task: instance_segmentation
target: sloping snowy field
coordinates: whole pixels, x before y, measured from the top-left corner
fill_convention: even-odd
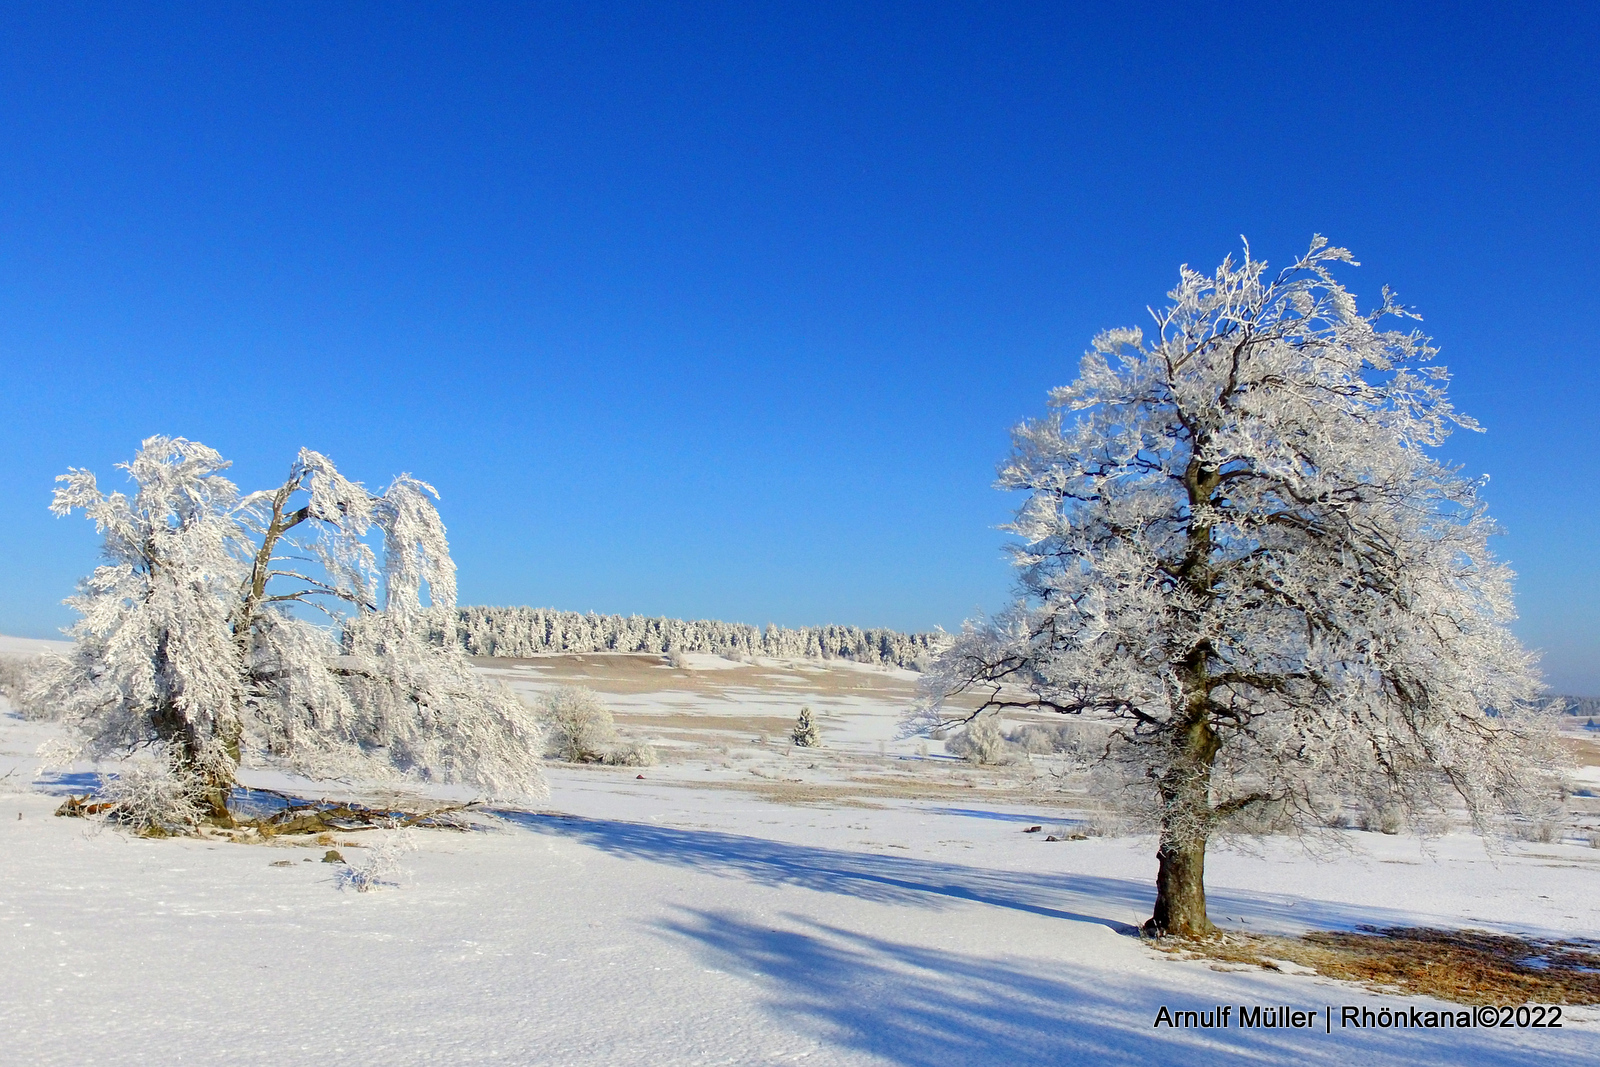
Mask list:
[[[644,769],[552,767],[550,799],[535,812],[508,812],[481,833],[419,832],[394,886],[363,894],[339,890],[322,846],[135,839],[51,815],[63,792],[87,780],[69,775],[31,782],[33,752],[50,728],[0,715],[0,821],[0,1062],[20,1064],[986,1064],[1128,1063],[1500,1064],[1600,1062],[1600,1011],[1569,1009],[1563,1030],[1339,1031],[1338,1006],[1411,1007],[1423,1002],[1314,978],[1169,959],[1126,933],[1150,911],[1153,843],[1141,837],[1047,843],[1027,825],[1066,826],[1083,816],[1015,774],[984,777],[892,739],[906,680],[884,672],[837,669],[806,688],[801,669],[775,671],[760,685],[752,667],[639,675],[563,659],[523,666],[529,692],[588,672],[630,733],[662,742],[664,765]],[[1208,872],[1215,919],[1244,930],[1281,931],[1403,923],[1476,926],[1539,935],[1600,937],[1595,900],[1600,851],[1576,842],[1520,845],[1496,860],[1470,837],[1445,837],[1424,854],[1414,839],[1350,833],[1360,851],[1317,863],[1291,843],[1273,843],[1259,857],[1217,852]],[[1214,1004],[1335,1008],[1335,1031],[1153,1029],[1157,1008],[1209,1010]],[[806,703],[819,709],[827,750],[800,754],[750,729]],[[376,835],[350,834],[337,844],[355,864],[363,859]]]

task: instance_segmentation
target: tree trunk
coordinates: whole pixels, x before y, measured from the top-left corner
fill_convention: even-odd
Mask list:
[[[225,777],[214,767],[206,768],[200,759],[203,743],[194,726],[182,713],[175,698],[168,668],[167,636],[163,635],[158,642],[156,653],[156,671],[164,690],[151,714],[151,721],[158,736],[169,745],[180,770],[192,776],[199,786],[198,799],[211,821],[224,826],[235,825],[227,804],[235,783],[231,771]],[[224,746],[237,765],[239,740],[236,717],[223,726],[231,732],[221,738]]]
[[[1211,775],[1220,742],[1205,713],[1204,691],[1191,699],[1187,723],[1176,736],[1177,752],[1158,783],[1163,812],[1158,857],[1157,894],[1152,916],[1142,929],[1148,936],[1208,937],[1216,932],[1207,915],[1204,882],[1205,849],[1214,818],[1210,795]]]
[[[199,787],[198,799],[212,822],[225,826],[233,826],[233,820],[228,808],[228,801],[235,783],[230,773],[225,779],[213,769],[204,768],[200,759],[201,741],[169,698],[159,704],[152,718],[159,736],[169,744],[181,770],[192,777]],[[233,753],[237,753],[237,738],[231,747]]]
[[[1208,920],[1204,883],[1205,837],[1183,839],[1169,834],[1164,827],[1158,854],[1157,894],[1152,916],[1141,929],[1149,936],[1208,937],[1216,930]]]
[[[1207,915],[1204,885],[1205,850],[1214,815],[1210,800],[1211,771],[1221,744],[1210,720],[1209,642],[1201,638],[1175,666],[1184,691],[1184,714],[1172,724],[1170,761],[1159,776],[1158,791],[1162,804],[1156,899],[1152,916],[1141,928],[1147,936],[1208,937],[1216,932]],[[1196,520],[1189,527],[1187,552],[1179,567],[1179,576],[1191,594],[1203,603],[1212,600],[1215,577],[1210,561],[1214,547],[1209,522]],[[1199,432],[1183,478],[1192,510],[1209,504],[1220,483],[1219,468],[1205,464],[1209,438]]]

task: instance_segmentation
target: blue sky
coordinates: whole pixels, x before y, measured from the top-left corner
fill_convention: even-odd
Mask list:
[[[1010,579],[999,549],[1012,502],[989,487],[1015,421],[1039,412],[1099,328],[1142,322],[1186,262],[1209,270],[1247,234],[1256,253],[1281,263],[1322,231],[1362,260],[1344,279],[1366,299],[1387,282],[1422,312],[1454,375],[1453,397],[1489,431],[1453,438],[1446,455],[1491,480],[1486,498],[1507,532],[1497,549],[1519,572],[1520,631],[1559,690],[1600,694],[1600,465],[1596,331],[1600,10],[1590,5],[1318,6],[1032,5],[37,5],[0,9],[0,559],[0,633],[46,636],[71,619],[59,602],[95,561],[93,528],[45,512],[53,476],[75,465],[109,476],[149,433],[184,434],[221,450],[247,489],[273,482],[304,444],[375,486],[404,469],[438,485],[461,572],[462,600],[749,621],[947,627],[1004,601]]]

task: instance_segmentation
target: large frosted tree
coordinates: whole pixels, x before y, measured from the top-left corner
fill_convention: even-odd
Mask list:
[[[1207,840],[1234,827],[1327,821],[1340,804],[1359,800],[1418,818],[1463,805],[1481,831],[1544,794],[1549,735],[1528,707],[1539,689],[1532,659],[1510,634],[1511,574],[1486,547],[1494,527],[1472,481],[1430,454],[1454,427],[1477,428],[1452,408],[1430,339],[1413,330],[1379,328],[1385,318],[1412,316],[1389,295],[1365,314],[1329,270],[1350,255],[1318,237],[1307,254],[1277,274],[1248,255],[1208,276],[1185,268],[1150,337],[1133,328],[1098,335],[1075,383],[1052,392],[1049,415],[1019,425],[997,485],[1027,494],[1012,525],[1020,594],[1007,612],[967,629],[929,675],[926,718],[949,723],[973,715],[955,708],[1050,710],[1077,716],[1080,750],[1116,784],[1117,800],[1146,809],[1159,826],[1157,895],[1149,933],[1207,935],[1204,868]]]
[[[224,820],[237,769],[242,763],[266,762],[314,775],[408,773],[424,779],[470,784],[493,796],[514,797],[541,793],[540,736],[535,720],[508,690],[475,677],[455,638],[455,570],[430,486],[404,474],[378,495],[343,477],[324,456],[302,449],[280,487],[242,497],[222,473],[229,464],[211,448],[180,438],[151,437],[126,467],[134,492],[102,492],[93,474],[76,469],[63,476],[51,507],[58,516],[82,509],[104,535],[103,561],[69,602],[83,616],[71,630],[75,647],[44,669],[27,702],[40,713],[64,720],[82,753],[97,759],[153,751],[178,790],[211,818]]]

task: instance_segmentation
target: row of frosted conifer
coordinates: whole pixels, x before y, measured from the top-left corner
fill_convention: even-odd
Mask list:
[[[765,627],[711,620],[684,620],[661,617],[604,615],[538,608],[470,606],[459,608],[458,638],[469,655],[515,657],[540,653],[637,652],[668,654],[675,652],[729,655],[838,659],[919,669],[947,646],[950,638],[944,631],[909,634],[887,629],[837,626],[787,628],[770,624]]]

